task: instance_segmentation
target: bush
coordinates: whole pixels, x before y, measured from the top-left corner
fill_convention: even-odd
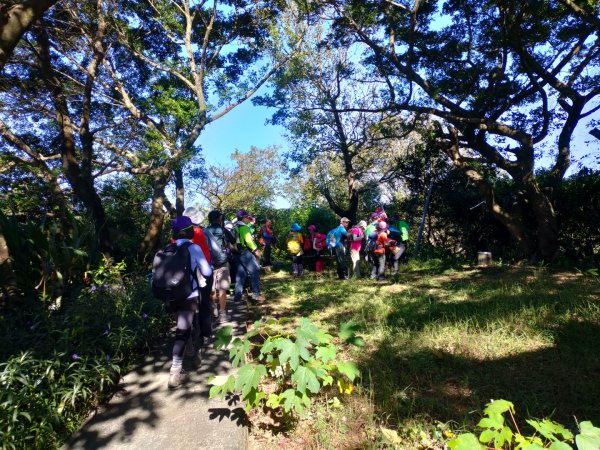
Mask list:
[[[40,308],[30,316],[5,317],[1,324],[0,335],[3,361],[0,365],[0,438],[3,448],[55,448],[75,431],[91,409],[110,395],[113,387],[122,373],[131,367],[137,356],[148,351],[151,344],[169,323],[161,302],[153,298],[146,281],[123,279],[124,266],[106,260],[97,270],[88,273],[89,286],[81,290],[79,296],[61,310],[55,311]]]

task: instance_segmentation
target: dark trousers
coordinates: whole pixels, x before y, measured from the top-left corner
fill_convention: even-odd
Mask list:
[[[264,245],[263,254],[263,265],[266,266],[270,266],[272,265],[271,260],[271,244],[266,244]]]
[[[234,293],[235,300],[241,299],[245,281],[249,276],[254,298],[260,296],[260,267],[254,254],[245,248],[238,255],[237,261],[238,265],[236,275],[236,281]]]
[[[338,276],[341,280],[348,277],[348,272],[346,256],[346,250],[344,246],[335,246],[335,252]]]
[[[371,275],[371,279],[383,279],[385,275],[386,261],[386,257],[385,253],[382,254],[372,253],[372,257],[371,255],[373,265]]]

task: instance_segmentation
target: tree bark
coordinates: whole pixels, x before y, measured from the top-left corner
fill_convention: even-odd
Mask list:
[[[185,192],[183,176],[183,172],[181,168],[174,169],[175,186],[176,190],[176,205],[175,207],[177,216],[182,216],[185,209]]]
[[[11,55],[18,42],[26,31],[42,16],[45,11],[55,4],[59,0],[27,0],[9,7],[3,6],[0,7],[0,71]]]
[[[18,297],[19,292],[17,283],[17,279],[13,267],[9,249],[5,238],[0,228],[0,290],[3,294],[3,296],[0,300],[0,307],[7,303],[9,304]]]
[[[165,203],[168,203],[164,190],[168,181],[167,177],[155,180],[152,201],[152,206],[150,216],[150,222],[147,230],[140,247],[140,260],[143,262],[149,262],[149,256],[151,255],[158,249],[161,232],[163,228],[165,215]]]

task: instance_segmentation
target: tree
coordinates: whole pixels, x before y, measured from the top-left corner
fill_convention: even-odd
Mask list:
[[[323,32],[318,23],[311,25],[310,39],[306,38],[300,51],[273,81],[273,93],[252,100],[256,103],[278,108],[272,119],[273,123],[285,125],[293,147],[286,155],[293,175],[302,174],[326,200],[330,208],[338,215],[348,217],[352,222],[356,222],[362,196],[375,190],[384,182],[388,181],[389,171],[396,151],[392,143],[410,131],[410,121],[389,110],[370,111],[371,100],[377,91],[385,85],[383,80],[373,80],[363,83],[356,81],[369,77],[353,60],[356,56],[351,49],[336,48],[322,42]]]
[[[6,4],[0,6],[0,71],[3,68],[13,51],[18,42],[31,25],[41,18],[44,12],[54,5],[59,0],[27,0],[22,2],[10,5]]]
[[[490,211],[508,230],[524,256],[552,258],[558,249],[558,229],[551,193],[561,182],[570,164],[573,133],[577,126],[598,111],[600,47],[597,23],[598,5],[591,2],[578,6],[570,2],[539,1],[523,2],[478,2],[462,0],[441,3],[349,0],[320,2],[325,12],[333,18],[331,38],[341,45],[358,42],[368,51],[363,61],[388,80],[389,91],[379,98],[378,108],[432,115],[438,119],[439,146],[478,187]],[[505,171],[513,179],[515,188],[513,202],[504,205],[496,198],[493,185],[479,168]],[[545,151],[553,155],[553,165],[544,185],[535,176],[536,156]]]
[[[227,214],[234,213],[242,207],[253,211],[270,207],[280,191],[281,180],[280,176],[283,166],[277,147],[268,148],[263,150],[252,146],[248,153],[242,153],[237,150],[232,153],[231,157],[235,164],[232,168],[213,165],[208,166],[206,178],[200,182],[198,191],[206,200],[210,208],[219,210]]]

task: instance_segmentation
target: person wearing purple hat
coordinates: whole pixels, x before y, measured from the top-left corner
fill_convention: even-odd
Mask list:
[[[235,289],[234,290],[234,301],[241,301],[245,280],[249,277],[252,290],[252,300],[259,302],[265,301],[265,297],[260,292],[260,267],[258,262],[260,259],[261,253],[254,239],[253,234],[249,226],[252,216],[248,211],[242,209],[237,214],[238,221],[236,225],[237,231],[237,237],[236,241],[237,245],[236,259],[237,265]]]
[[[383,280],[385,279],[386,257],[386,250],[390,243],[390,239],[388,237],[387,223],[383,221],[379,221],[377,224],[377,238],[375,242],[375,247],[372,251],[372,263],[373,263],[371,275],[371,279]]]
[[[190,254],[191,266],[192,293],[186,299],[169,302],[168,311],[175,314],[177,323],[173,348],[172,362],[168,384],[169,388],[176,388],[181,385],[183,378],[183,358],[187,343],[190,341],[194,315],[198,310],[200,291],[206,283],[206,278],[212,277],[212,269],[199,246],[190,241],[194,236],[194,225],[191,219],[185,215],[174,219],[171,226],[175,246],[179,247],[186,245]]]

